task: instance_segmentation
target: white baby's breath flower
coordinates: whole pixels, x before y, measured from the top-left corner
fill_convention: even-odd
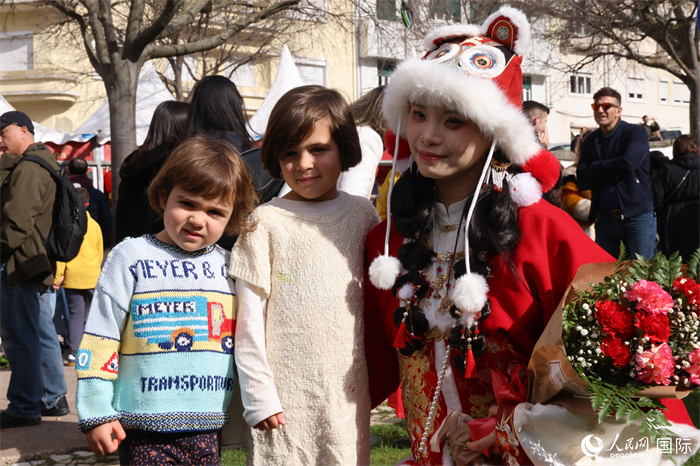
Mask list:
[[[582,329],[582,327],[581,326],[577,326],[576,328],[575,326],[575,330],[580,332]]]
[[[581,329],[581,331],[580,332],[582,336],[585,336],[589,334],[587,333],[589,333],[587,329]]]
[[[583,309],[585,310],[589,310],[590,308],[589,304],[588,303],[584,303],[582,306]]]
[[[591,334],[591,338],[595,339],[599,337],[598,336],[597,332],[592,332]]]

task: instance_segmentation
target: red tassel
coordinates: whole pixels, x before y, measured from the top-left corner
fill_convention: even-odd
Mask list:
[[[476,378],[476,374],[475,361],[471,347],[471,344],[469,344],[466,356],[465,374],[465,378]]]
[[[398,330],[393,346],[399,349],[403,349],[407,345],[407,341],[410,339],[410,335],[405,325],[405,316]]]

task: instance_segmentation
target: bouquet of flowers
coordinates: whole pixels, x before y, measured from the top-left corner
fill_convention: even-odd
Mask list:
[[[700,385],[700,263],[700,249],[694,254],[686,267],[682,266],[681,259],[677,253],[667,259],[661,252],[648,261],[640,256],[636,262],[624,262],[624,249],[612,272],[594,284],[596,266],[609,266],[613,264],[589,264],[588,269],[588,287],[574,283],[560,306],[561,312],[555,314],[537,345],[529,366],[531,380],[529,396],[531,402],[545,402],[561,391],[590,396],[593,411],[597,411],[599,422],[611,414],[618,419],[625,418],[627,426],[640,419],[640,435],[649,434],[652,438],[670,434],[664,427],[670,425],[663,415],[658,398],[681,398]]]

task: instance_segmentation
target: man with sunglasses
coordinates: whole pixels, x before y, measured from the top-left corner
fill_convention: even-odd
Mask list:
[[[638,253],[648,259],[653,255],[656,235],[656,221],[653,209],[653,197],[649,175],[649,146],[646,131],[639,125],[628,124],[620,118],[622,111],[620,94],[612,88],[604,87],[595,93],[592,106],[595,120],[599,127],[581,144],[581,154],[577,169],[580,190],[592,190],[592,201],[589,220],[595,221],[596,242],[615,258],[619,256],[620,242],[623,242],[630,258],[634,259]]]

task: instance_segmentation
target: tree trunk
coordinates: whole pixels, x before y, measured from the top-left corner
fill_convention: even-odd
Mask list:
[[[113,215],[116,219],[116,208],[118,201],[118,191],[120,182],[119,171],[122,164],[126,157],[136,149],[136,112],[135,108],[137,87],[141,64],[125,61],[114,69],[110,86],[106,83],[110,112],[111,146],[112,192],[112,209]]]
[[[699,80],[694,80],[695,84],[689,87],[690,93],[689,120],[690,124],[690,134],[694,136],[695,141],[700,141],[700,83],[696,82]]]
[[[183,90],[182,69],[183,69],[184,57],[182,56],[176,56],[175,59],[175,67],[173,68],[174,76],[174,85],[176,93],[176,100],[180,102],[185,102],[185,99]]]

